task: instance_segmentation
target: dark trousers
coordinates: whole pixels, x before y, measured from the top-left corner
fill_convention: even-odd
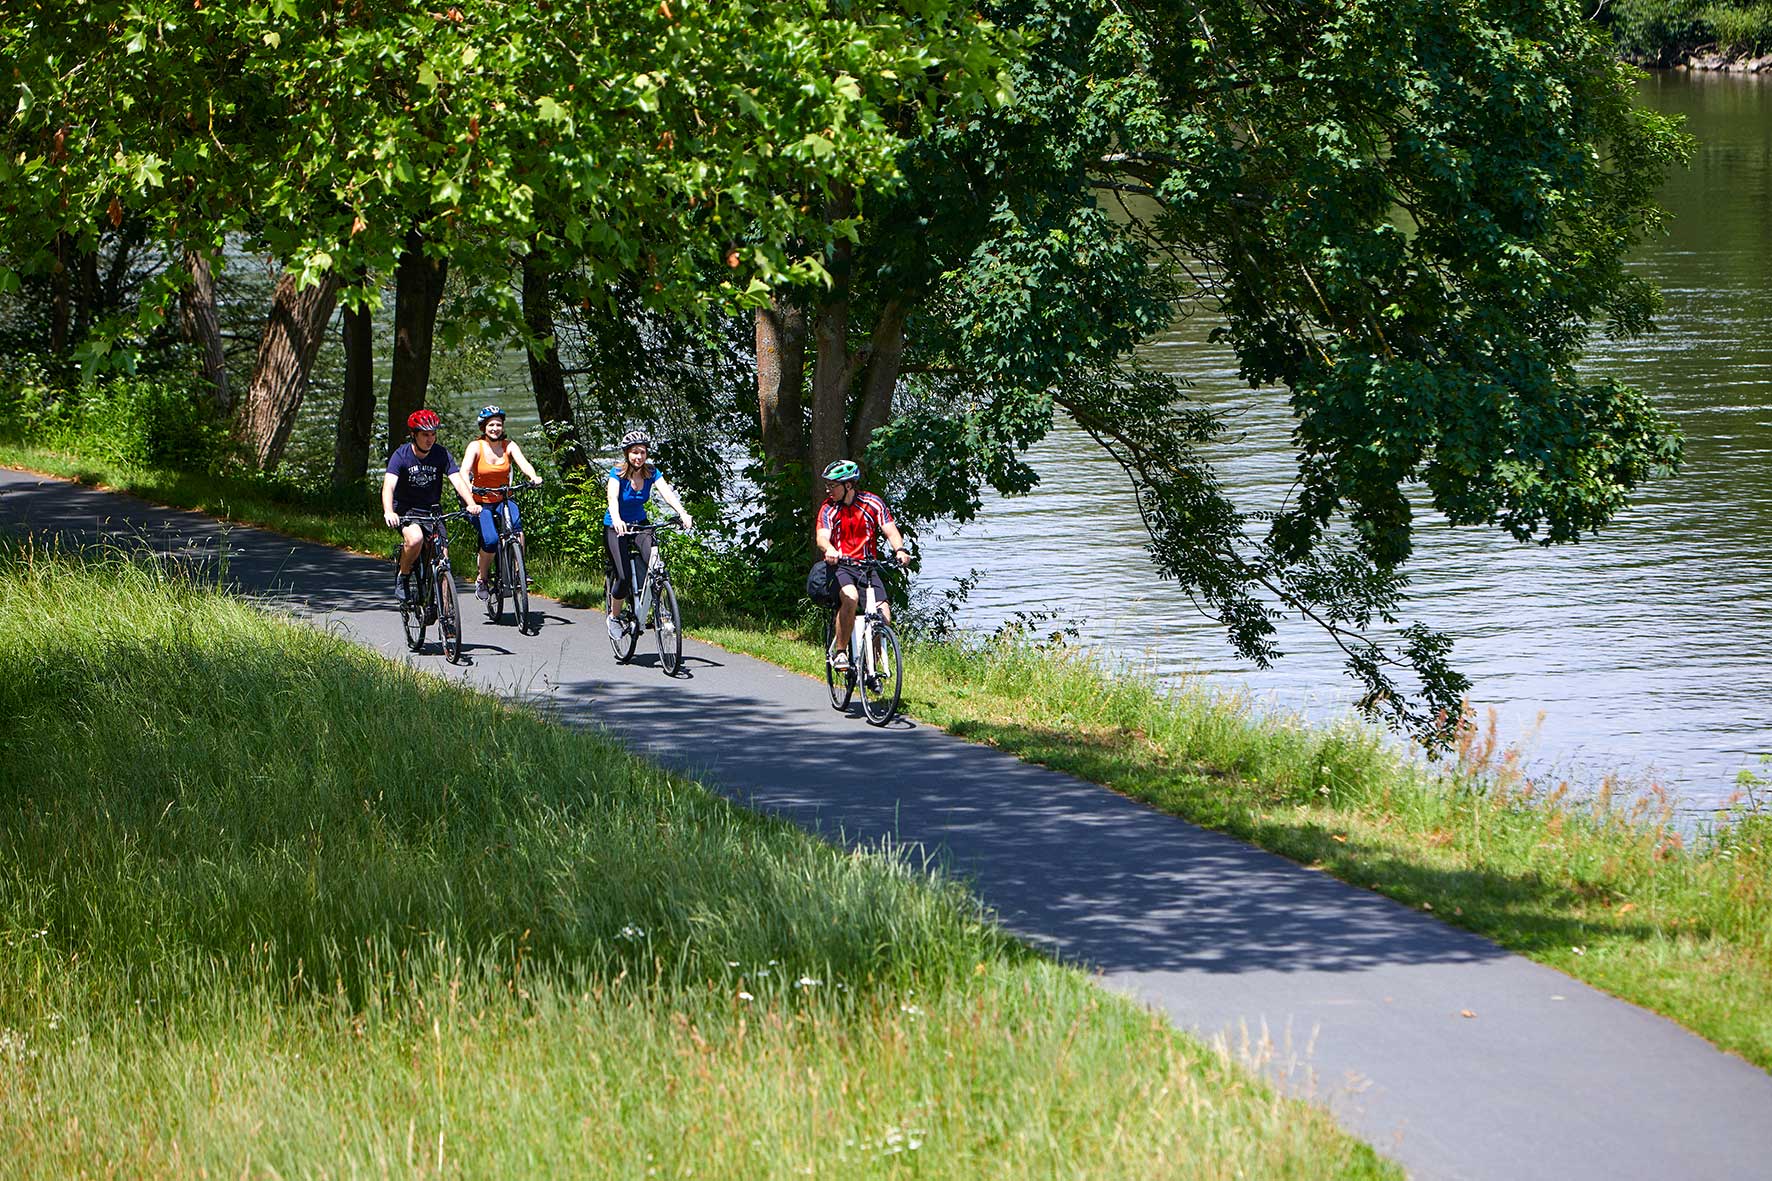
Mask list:
[[[610,577],[614,583],[613,598],[628,599],[634,596],[635,588],[630,585],[628,562],[624,550],[637,549],[639,553],[639,562],[642,573],[649,567],[655,538],[649,531],[625,536],[618,535],[614,527],[606,525],[605,534],[607,569]]]

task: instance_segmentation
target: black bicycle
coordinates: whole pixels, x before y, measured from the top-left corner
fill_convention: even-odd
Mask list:
[[[902,667],[898,641],[880,602],[861,602],[858,607],[846,660],[842,668],[836,664],[834,646],[838,608],[833,608],[826,619],[825,638],[827,684],[833,709],[846,710],[858,686],[861,690],[863,715],[871,725],[886,726],[897,716],[901,703]],[[898,563],[872,559],[861,560],[840,558],[837,565],[866,572],[900,571]]]
[[[620,624],[620,635],[610,633],[611,650],[619,663],[629,662],[635,652],[641,632],[649,628],[654,631],[662,669],[668,676],[675,676],[681,664],[682,639],[678,604],[670,581],[662,547],[654,543],[650,565],[642,571],[636,547],[627,544],[627,539],[640,532],[656,533],[679,526],[666,525],[630,525],[622,540],[622,556],[628,567],[627,585],[633,592],[619,615],[611,613],[617,581],[606,573],[605,611]]]
[[[417,652],[423,649],[427,627],[434,623],[437,627],[445,658],[451,663],[459,663],[461,655],[461,623],[458,598],[448,555],[446,523],[452,519],[467,519],[468,512],[458,511],[453,513],[417,512],[401,515],[399,525],[418,524],[423,532],[422,549],[411,573],[411,589],[401,605],[403,629],[409,650]]]
[[[539,618],[530,613],[524,542],[510,526],[510,517],[502,502],[485,506],[482,511],[492,513],[497,531],[498,542],[491,568],[488,573],[488,596],[486,600],[486,614],[489,622],[496,624],[502,619],[506,597],[510,598],[519,633],[534,634],[539,630]],[[493,487],[472,486],[473,493],[501,493],[508,501],[539,486],[530,482],[524,485]]]

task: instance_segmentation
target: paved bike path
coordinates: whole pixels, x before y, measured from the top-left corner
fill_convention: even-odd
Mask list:
[[[1098,968],[1106,985],[1161,1008],[1181,1027],[1250,1047],[1289,1089],[1326,1105],[1349,1127],[1422,1178],[1772,1178],[1772,1077],[1664,1020],[1407,908],[1077,780],[912,723],[882,732],[829,709],[822,685],[756,660],[687,640],[683,677],[666,679],[644,646],[635,665],[616,666],[609,653],[601,614],[538,600],[547,620],[532,638],[468,612],[463,643],[471,664],[453,669],[436,654],[408,655],[391,598],[391,564],[23,473],[0,470],[0,530],[47,532],[83,542],[116,542],[209,562],[225,547],[227,577],[240,588],[441,675],[542,702],[567,723],[599,726],[736,798],[842,841],[922,844],[967,878],[1009,927],[1034,943]]]

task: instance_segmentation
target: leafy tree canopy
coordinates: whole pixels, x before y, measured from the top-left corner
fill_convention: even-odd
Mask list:
[[[520,323],[508,277],[510,257],[542,244],[605,277],[639,273],[655,306],[689,311],[758,301],[773,282],[819,280],[818,241],[853,228],[808,217],[803,203],[782,197],[814,183],[891,183],[906,110],[922,119],[947,104],[977,105],[1000,97],[1003,37],[967,9],[934,0],[898,4],[710,3],[640,0],[585,6],[534,0],[442,6],[399,0],[46,0],[11,7],[0,23],[0,57],[9,62],[13,100],[0,167],[0,204],[7,224],[0,287],[55,266],[58,239],[90,247],[107,223],[145,213],[162,240],[218,244],[232,232],[300,271],[307,283],[330,271],[347,277],[357,299],[376,298],[365,276],[390,272],[412,228],[457,271],[483,276],[481,317],[509,327]],[[717,262],[722,278],[709,285],[706,265]]]

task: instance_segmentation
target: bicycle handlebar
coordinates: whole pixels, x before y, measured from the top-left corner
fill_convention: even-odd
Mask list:
[[[457,510],[449,513],[421,512],[402,514],[399,519],[402,526],[408,524],[421,524],[444,522],[452,520],[466,520],[470,514],[465,510]]]
[[[486,486],[470,485],[470,492],[484,494],[503,494],[510,495],[519,492],[531,491],[541,486],[540,481],[532,481],[521,484],[512,484],[497,486]]]
[[[662,529],[680,529],[684,528],[680,520],[665,522],[642,524],[626,523],[617,535],[624,536],[630,535],[636,532],[647,531],[656,532]]]
[[[889,560],[877,558],[865,559],[856,559],[840,556],[835,564],[840,567],[846,566],[851,568],[902,571],[903,567],[895,560]]]

